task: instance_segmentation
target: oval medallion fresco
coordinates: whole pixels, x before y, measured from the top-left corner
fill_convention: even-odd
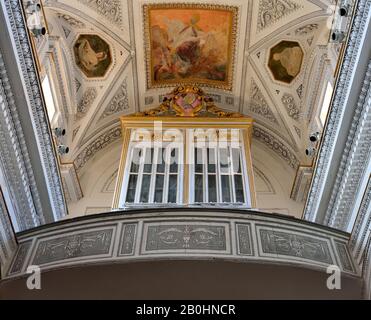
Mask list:
[[[97,35],[85,34],[79,36],[74,45],[74,52],[75,60],[77,65],[87,77],[100,77],[104,76],[108,69],[112,61],[109,45],[101,38]]]
[[[292,41],[282,41],[270,49],[269,59],[268,66],[275,80],[281,81],[287,83],[291,83],[294,78],[299,74],[301,67],[304,53],[300,46],[298,42]]]

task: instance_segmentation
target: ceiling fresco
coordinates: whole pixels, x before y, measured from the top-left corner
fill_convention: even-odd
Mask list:
[[[269,68],[272,73],[275,80],[281,81],[287,83],[291,83],[294,78],[298,75],[300,71],[303,58],[303,51],[300,46],[298,42],[290,41],[282,41],[270,49],[268,64]]]
[[[186,82],[204,84],[214,87],[230,90],[236,32],[237,7],[232,7],[212,5],[182,4],[165,4],[160,5],[144,5],[145,32],[147,36],[146,41],[147,80],[148,88],[153,88],[172,85]]]
[[[310,118],[315,113],[318,95],[329,72],[336,65],[340,46],[329,42],[329,34],[333,13],[329,8],[334,5],[335,0],[231,0],[225,1],[195,0],[191,3],[183,1],[139,0],[92,1],[88,0],[42,0],[49,31],[46,41],[37,42],[37,48],[41,56],[52,55],[67,131],[66,142],[72,151],[62,159],[66,162],[75,162],[78,170],[82,170],[87,160],[119,137],[119,116],[139,112],[143,112],[159,106],[165,97],[180,83],[196,83],[213,99],[217,106],[230,112],[238,112],[251,117],[255,120],[253,140],[276,154],[292,169],[311,162],[305,154],[309,132],[314,129],[310,124]]]
[[[109,45],[101,38],[97,35],[91,34],[84,34],[79,36],[75,43],[73,48],[75,59],[77,65],[83,72],[88,78],[95,77],[100,77],[104,76],[108,69],[112,61]]]

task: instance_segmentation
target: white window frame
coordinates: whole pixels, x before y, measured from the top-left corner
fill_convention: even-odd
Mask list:
[[[178,205],[183,203],[183,185],[184,167],[183,162],[184,152],[184,148],[182,144],[176,144],[169,142],[164,142],[158,143],[151,141],[151,143],[146,146],[141,147],[142,152],[146,152],[152,148],[154,149],[153,159],[157,159],[159,150],[165,149],[165,159],[163,159],[165,168],[164,172],[159,174],[164,174],[163,195],[163,202],[154,202],[156,177],[157,177],[157,162],[152,163],[151,173],[145,173],[151,176],[149,191],[148,202],[140,202],[140,198],[142,186],[143,178],[144,161],[140,162],[137,174],[136,190],[134,200],[134,202],[127,203],[126,200],[128,189],[128,184],[131,173],[131,165],[134,154],[134,149],[138,148],[137,141],[134,142],[135,132],[132,132],[128,150],[124,173],[124,177],[122,185],[124,186],[121,191],[120,202],[120,207],[139,206],[143,206],[151,204],[158,205]],[[174,147],[178,150],[178,161],[177,184],[176,202],[168,202],[169,182],[170,174],[170,163],[171,151]],[[145,155],[140,158],[144,159]]]
[[[247,207],[251,207],[251,202],[249,186],[249,181],[247,172],[245,147],[243,141],[243,136],[240,134],[241,139],[239,145],[241,165],[242,166],[240,175],[242,176],[243,189],[244,195],[244,202],[236,202],[236,194],[235,189],[233,160],[227,174],[225,173],[221,173],[220,166],[220,153],[219,149],[225,148],[225,146],[220,146],[219,142],[215,143],[215,142],[209,147],[207,142],[200,148],[202,149],[203,169],[202,173],[203,179],[203,197],[204,201],[200,202],[195,202],[195,175],[196,175],[194,162],[195,156],[195,149],[199,147],[195,144],[188,147],[189,153],[188,157],[190,165],[189,166],[189,204],[209,204],[208,189],[208,163],[203,160],[207,158],[207,149],[210,148],[215,149],[216,161],[216,179],[217,201],[211,204],[226,205],[233,205]],[[222,187],[221,176],[226,174],[229,178],[230,186],[230,197],[231,201],[227,202],[222,202]],[[229,151],[229,159],[232,159],[232,149],[237,147],[232,147],[230,142],[227,143]],[[191,133],[188,140],[189,142],[193,138]]]

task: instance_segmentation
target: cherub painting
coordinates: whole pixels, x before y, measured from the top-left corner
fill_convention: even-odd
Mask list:
[[[111,56],[108,44],[102,39],[96,35],[80,35],[76,42],[74,46],[74,50],[75,58],[77,64],[87,77],[100,77],[104,76],[111,62]]]
[[[146,6],[146,15],[149,39],[149,50],[147,54],[147,64],[150,74],[150,87],[161,85],[189,82],[198,83],[206,83],[225,88],[230,84],[231,70],[231,65],[233,57],[235,12],[231,7],[221,8],[217,6],[210,8],[194,5],[189,6],[172,4],[159,6],[153,5]]]

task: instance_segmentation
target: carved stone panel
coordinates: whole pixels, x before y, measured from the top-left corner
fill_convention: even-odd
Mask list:
[[[39,265],[67,259],[97,255],[108,254],[110,249],[113,229],[105,229],[103,230],[99,230],[87,232],[83,232],[41,241],[38,244],[35,256],[33,260],[33,264]]]
[[[124,224],[123,227],[119,256],[124,255],[130,255],[134,254],[135,237],[136,233],[136,224]]]
[[[226,228],[224,225],[216,226],[218,225],[195,224],[190,223],[188,224],[177,224],[155,225],[149,225],[145,244],[145,251],[166,250],[178,250],[183,251],[188,249],[199,250],[207,250],[226,251]]]
[[[32,243],[32,241],[29,241],[19,244],[19,246],[9,273],[9,274],[13,274],[21,272],[27,255]]]
[[[295,234],[287,232],[264,229],[260,229],[261,244],[262,254],[276,254],[301,258],[323,263],[333,264],[333,259],[331,258],[329,246],[326,241],[314,237],[303,235]]]
[[[253,255],[252,243],[251,234],[251,228],[250,224],[244,224],[246,223],[242,224],[236,224],[238,243],[238,253],[242,255]]]
[[[345,271],[354,272],[354,268],[349,257],[349,253],[348,252],[346,243],[341,243],[337,241],[335,241],[335,245],[339,256],[342,267]]]

